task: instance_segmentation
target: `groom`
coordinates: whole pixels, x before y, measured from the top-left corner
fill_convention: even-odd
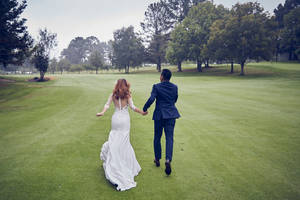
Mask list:
[[[166,140],[166,150],[165,173],[170,176],[171,172],[171,166],[173,147],[173,139],[174,129],[176,118],[180,118],[180,114],[175,106],[178,96],[178,89],[176,85],[170,82],[170,79],[172,75],[171,71],[167,69],[163,69],[160,78],[161,83],[155,84],[154,83],[150,97],[143,107],[143,111],[147,113],[147,110],[156,99],[156,106],[153,114],[154,126],[154,148],[155,158],[154,162],[158,168],[160,166],[161,152],[161,137],[164,129]]]

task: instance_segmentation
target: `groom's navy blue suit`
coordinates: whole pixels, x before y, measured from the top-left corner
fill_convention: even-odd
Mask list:
[[[161,157],[161,138],[163,129],[164,129],[166,138],[166,160],[172,161],[173,143],[173,139],[174,129],[176,118],[181,117],[175,105],[177,101],[178,95],[178,89],[176,85],[168,81],[164,81],[158,84],[154,84],[152,89],[151,96],[145,104],[143,108],[144,113],[150,107],[152,103],[156,100],[156,106],[153,114],[154,126],[155,135],[154,136],[154,145],[155,159],[160,161]]]

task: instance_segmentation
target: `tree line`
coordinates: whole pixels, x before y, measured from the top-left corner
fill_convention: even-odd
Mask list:
[[[234,72],[233,67],[235,63],[241,65],[241,75],[243,75],[245,63],[250,60],[277,60],[280,54],[288,54],[289,60],[300,60],[300,0],[286,0],[284,4],[279,4],[272,14],[268,13],[258,2],[237,3],[229,9],[221,5],[216,5],[207,0],[162,0],[150,4],[145,11],[144,20],[140,23],[142,31],[136,32],[132,26],[122,28],[113,32],[113,40],[102,42],[94,35],[86,38],[77,37],[70,41],[69,45],[61,52],[59,60],[55,58],[50,59],[50,50],[57,45],[56,34],[42,28],[39,32],[39,38],[35,41],[28,33],[25,25],[26,19],[20,19],[20,15],[27,6],[27,1],[23,0],[21,4],[16,0],[0,0],[0,62],[5,69],[10,64],[19,65],[28,60],[40,71],[41,80],[47,71],[54,72],[72,71],[93,70],[97,73],[99,69],[116,69],[123,70],[128,74],[130,68],[137,67],[144,63],[151,63],[156,65],[157,71],[161,71],[161,63],[169,63],[177,65],[178,71],[182,72],[182,61],[195,61],[198,71],[202,73],[202,67],[209,67],[209,63],[231,63],[230,73]]]
[[[289,53],[289,60],[299,60],[300,56],[300,0],[286,0],[284,5],[279,4],[272,15],[265,11],[263,7],[257,2],[237,3],[229,10],[222,5],[215,5],[211,1],[199,0],[162,0],[149,5],[145,13],[145,21],[141,23],[147,39],[149,38],[146,50],[147,55],[150,55],[152,59],[157,65],[157,70],[160,71],[161,62],[166,60],[168,62],[177,65],[179,73],[182,71],[181,64],[185,60],[195,61],[198,71],[202,72],[202,64],[209,68],[209,63],[213,62],[220,63],[231,63],[231,71],[233,74],[233,64],[238,63],[241,67],[241,75],[244,75],[244,67],[247,60],[270,60],[275,56],[277,61],[278,54],[283,53]]]

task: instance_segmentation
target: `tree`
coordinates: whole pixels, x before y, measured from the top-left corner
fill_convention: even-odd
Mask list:
[[[290,12],[292,10],[300,6],[300,1],[298,0],[286,0],[283,6],[281,3],[276,7],[278,8],[274,9],[275,18],[278,23],[278,25],[280,29],[284,27],[284,16]]]
[[[68,59],[64,58],[60,59],[57,65],[58,69],[61,73],[62,75],[63,71],[68,71],[70,69],[71,65],[70,61]]]
[[[78,72],[80,74],[81,71],[84,70],[83,66],[80,64],[74,64],[73,66],[72,64],[69,70],[72,72]]]
[[[184,28],[187,32],[187,38],[186,42],[189,47],[189,58],[196,60],[197,64],[197,68],[200,73],[202,70],[202,63],[208,59],[204,53],[206,48],[207,48],[207,44],[209,37],[210,32],[210,28],[213,22],[218,19],[222,16],[221,12],[218,12],[217,8],[210,2],[202,2],[204,3],[199,3],[195,6],[190,9],[188,16],[184,19],[182,23]]]
[[[39,35],[38,42],[35,46],[34,48],[32,61],[36,68],[40,73],[40,81],[42,81],[44,80],[44,76],[47,71],[49,64],[50,51],[56,46],[57,46],[57,42],[56,40],[57,34],[49,32],[46,28],[44,29],[40,29],[39,31]]]
[[[85,64],[82,64],[83,69],[87,71],[92,71],[96,70],[94,66],[93,66],[88,63],[83,63]]]
[[[144,32],[146,39],[146,43],[148,43],[147,54],[149,57],[148,59],[153,62],[156,63],[158,71],[161,71],[161,63],[165,56],[165,51],[167,46],[168,34],[172,27],[173,23],[169,16],[170,16],[170,11],[165,5],[162,0],[160,2],[156,2],[149,5],[145,13],[145,17],[144,22],[141,23],[141,26]]]
[[[294,9],[299,7],[300,5],[300,1],[298,0],[286,0],[284,4],[285,5],[279,4],[277,7],[274,11],[275,15],[275,20],[278,24],[277,30],[276,45],[276,62],[279,53],[288,53],[289,55],[289,60],[291,60],[296,57],[295,55],[294,44],[288,42],[287,33],[287,29],[285,29],[285,25],[287,24],[284,19],[286,15],[287,15]]]
[[[46,73],[48,68],[49,62],[49,57],[46,55],[45,55],[43,47],[39,46],[37,46],[33,54],[32,62],[37,70],[40,72],[40,77],[39,81],[43,81],[45,73]]]
[[[172,23],[175,24],[178,22],[181,23],[188,14],[189,11],[191,7],[198,4],[199,3],[206,1],[207,0],[166,0],[161,2],[163,3],[163,4],[169,12],[168,11],[169,17],[171,20],[172,18]]]
[[[166,57],[169,62],[173,64],[177,64],[178,70],[178,72],[182,72],[182,68],[181,67],[182,61],[184,61],[188,56],[188,46],[186,41],[187,39],[187,32],[184,28],[182,24],[177,25],[171,34],[171,39],[169,43],[168,42],[168,47],[166,53]]]
[[[90,36],[86,38],[81,37],[77,37],[71,41],[67,48],[65,49],[61,52],[61,56],[68,59],[72,64],[82,64],[87,61],[92,52],[96,51],[100,52],[103,56],[108,57],[106,58],[108,61],[109,46],[104,42],[100,42],[100,41],[97,37],[93,36]]]
[[[151,63],[155,63],[156,65],[157,71],[160,72],[161,70],[161,63],[165,62],[165,60],[166,50],[169,38],[169,35],[165,34],[163,35],[154,35],[148,44],[145,54],[146,60],[147,61]]]
[[[113,41],[111,40],[110,39],[107,43],[107,59],[108,57],[107,64],[108,62],[111,66],[113,62]]]
[[[83,63],[86,57],[85,39],[82,37],[76,37],[75,39],[71,40],[70,45],[69,43],[68,48],[62,50],[64,51],[61,52],[61,56],[67,59],[73,64],[78,64]]]
[[[203,59],[204,57],[205,64],[205,68],[208,68],[209,66],[209,61],[215,59],[214,57],[214,53],[215,53],[214,49],[209,46],[209,41],[211,34],[212,33],[211,28],[214,22],[221,19],[226,19],[229,13],[229,9],[227,9],[222,5],[218,5],[217,7],[216,5],[214,12],[216,12],[211,14],[214,15],[215,18],[211,21],[209,22],[210,26],[208,34],[208,41],[207,39],[203,47],[202,54]],[[232,71],[233,69],[233,62],[231,62],[232,67]],[[233,73],[233,71],[231,72]]]
[[[85,39],[86,52],[87,60],[92,53],[96,51],[100,53],[102,55],[103,59],[103,63],[109,63],[109,54],[111,53],[112,49],[112,48],[109,42],[100,42],[100,41],[97,37],[93,36],[90,36]]]
[[[214,60],[218,62],[230,62],[231,66],[230,74],[234,72],[234,68],[235,50],[234,52],[235,46],[235,38],[232,37],[228,31],[226,33],[226,24],[228,21],[230,17],[229,13],[223,17],[223,19],[216,20],[212,25],[210,28],[210,34],[208,43],[207,47],[209,52]]]
[[[57,67],[58,63],[56,58],[54,58],[50,60],[49,69],[50,73],[51,71],[53,75],[54,73],[57,69]]]
[[[292,10],[287,14],[284,17],[284,21],[283,23],[284,27],[281,31],[281,41],[280,46],[283,52],[288,52],[289,54],[289,60],[296,60],[300,58],[299,56],[300,50],[300,7],[299,7]]]
[[[21,4],[16,0],[1,0],[0,3],[0,63],[6,68],[8,64],[21,64],[24,62],[25,58],[29,56],[30,48],[32,47],[33,41],[29,34],[25,25],[26,19],[20,19],[20,16],[23,12],[27,5],[27,1],[23,0]]]
[[[86,38],[85,41],[86,54],[89,55],[93,52],[96,51],[100,52],[103,56],[104,55],[106,46],[106,43],[104,42],[100,42],[100,41],[97,37],[93,36],[90,36]]]
[[[132,66],[136,66],[140,65],[143,61],[144,49],[144,47],[141,41],[141,40],[134,31],[134,29],[131,25],[127,28],[123,28],[118,30],[114,32],[114,40],[112,45],[113,47],[113,65],[117,66],[120,70],[121,68],[125,69],[125,73],[129,73],[129,67]]]
[[[103,54],[102,54],[98,51],[93,51],[90,56],[88,60],[91,65],[95,67],[96,71],[96,74],[98,74],[98,70],[99,68],[103,68],[104,64],[104,59]]]
[[[268,60],[272,57],[272,53],[274,48],[274,43],[272,39],[274,32],[270,31],[268,27],[270,22],[270,19],[267,12],[266,13],[259,3],[255,2],[256,3],[251,2],[242,4],[238,3],[234,5],[231,11],[231,15],[225,26],[225,33],[228,37],[233,38],[232,43],[233,47],[227,50],[234,52],[234,60],[241,65],[241,75],[244,75],[244,66],[247,59],[253,59],[257,60],[261,59]]]

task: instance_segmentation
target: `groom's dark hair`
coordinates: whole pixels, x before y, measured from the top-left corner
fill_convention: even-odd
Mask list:
[[[164,80],[169,81],[171,78],[172,74],[170,70],[168,69],[163,69],[161,73],[161,77],[162,76]]]

